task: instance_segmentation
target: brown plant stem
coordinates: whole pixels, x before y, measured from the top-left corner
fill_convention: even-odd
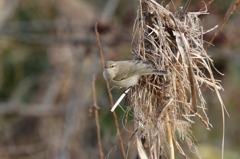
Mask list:
[[[167,136],[170,149],[170,155],[169,153],[170,159],[175,159],[174,148],[173,140],[172,133],[172,129],[170,124],[168,112],[166,114],[166,121],[168,122],[167,127]]]
[[[199,10],[199,12],[205,10],[206,10],[206,8],[215,0],[212,0],[208,2],[203,8]]]
[[[185,107],[186,107],[200,119],[206,127],[206,129],[210,131],[210,128],[208,122],[205,121],[201,115],[197,113],[188,106],[186,104]]]
[[[123,158],[126,158],[126,154],[123,143],[123,140],[120,133],[119,126],[117,118],[117,114],[114,112],[113,111],[113,115],[116,128],[118,138],[122,152],[123,156]],[[95,29],[96,39],[98,46],[101,59],[102,68],[104,68],[104,59],[102,51],[101,43],[100,42],[99,33],[97,29],[97,23],[95,23]],[[109,90],[108,93],[110,101],[110,107],[112,108],[114,104],[113,102],[113,98],[111,93]],[[110,90],[110,87],[108,82],[106,82],[107,89]]]
[[[94,74],[93,76],[92,84],[93,98],[94,104],[93,102],[95,116],[95,120],[97,129],[97,133],[98,143],[99,151],[100,159],[104,159],[104,154],[102,148],[101,138],[100,129],[99,118],[98,113],[99,107],[97,105],[96,94],[95,83],[96,79]]]
[[[232,14],[234,10],[236,10],[240,2],[240,0],[236,0],[234,4],[230,7],[229,8],[224,18],[224,19],[223,23],[222,23],[220,28],[218,30],[214,35],[208,45],[206,49],[207,50],[210,46],[216,37],[223,28],[223,27],[229,18],[231,14]]]

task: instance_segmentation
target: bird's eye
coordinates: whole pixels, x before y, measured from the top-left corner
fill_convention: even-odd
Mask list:
[[[108,68],[113,68],[114,66],[113,65]]]

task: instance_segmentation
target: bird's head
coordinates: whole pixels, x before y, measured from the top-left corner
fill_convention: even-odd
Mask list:
[[[118,70],[118,66],[117,66],[116,62],[112,61],[107,61],[106,63],[105,61],[105,66],[104,73],[105,71],[105,76],[109,76],[106,78],[111,79],[115,77]]]

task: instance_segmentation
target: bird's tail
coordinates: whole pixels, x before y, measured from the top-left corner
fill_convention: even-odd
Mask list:
[[[168,73],[168,71],[160,70],[153,70],[151,71],[155,74],[162,75],[167,75]]]
[[[144,75],[156,74],[157,75],[166,75],[169,73],[167,71],[154,69],[149,69],[145,71],[144,70]]]

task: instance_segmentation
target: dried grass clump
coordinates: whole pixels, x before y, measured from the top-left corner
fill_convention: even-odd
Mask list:
[[[187,12],[186,14],[182,11],[173,13],[161,6],[153,0],[140,0],[136,21],[134,26],[133,51],[135,60],[142,60],[151,63],[153,68],[161,70],[166,70],[170,73],[166,76],[150,75],[152,76],[142,77],[138,85],[132,87],[128,95],[133,111],[136,131],[132,136],[135,136],[138,152],[141,159],[147,158],[152,159],[157,159],[164,156],[168,156],[168,158],[174,158],[174,146],[183,155],[187,157],[179,143],[181,141],[188,145],[190,151],[194,153],[201,158],[193,139],[191,128],[191,124],[194,123],[191,118],[196,116],[200,118],[205,125],[207,129],[210,129],[211,125],[206,114],[206,103],[204,99],[200,88],[204,85],[215,91],[224,109],[224,106],[218,91],[222,89],[221,85],[214,79],[211,68],[212,60],[207,54],[203,46],[203,29],[200,25],[199,15],[208,13],[206,11],[196,12]],[[203,117],[196,112],[202,111],[204,115]]]

